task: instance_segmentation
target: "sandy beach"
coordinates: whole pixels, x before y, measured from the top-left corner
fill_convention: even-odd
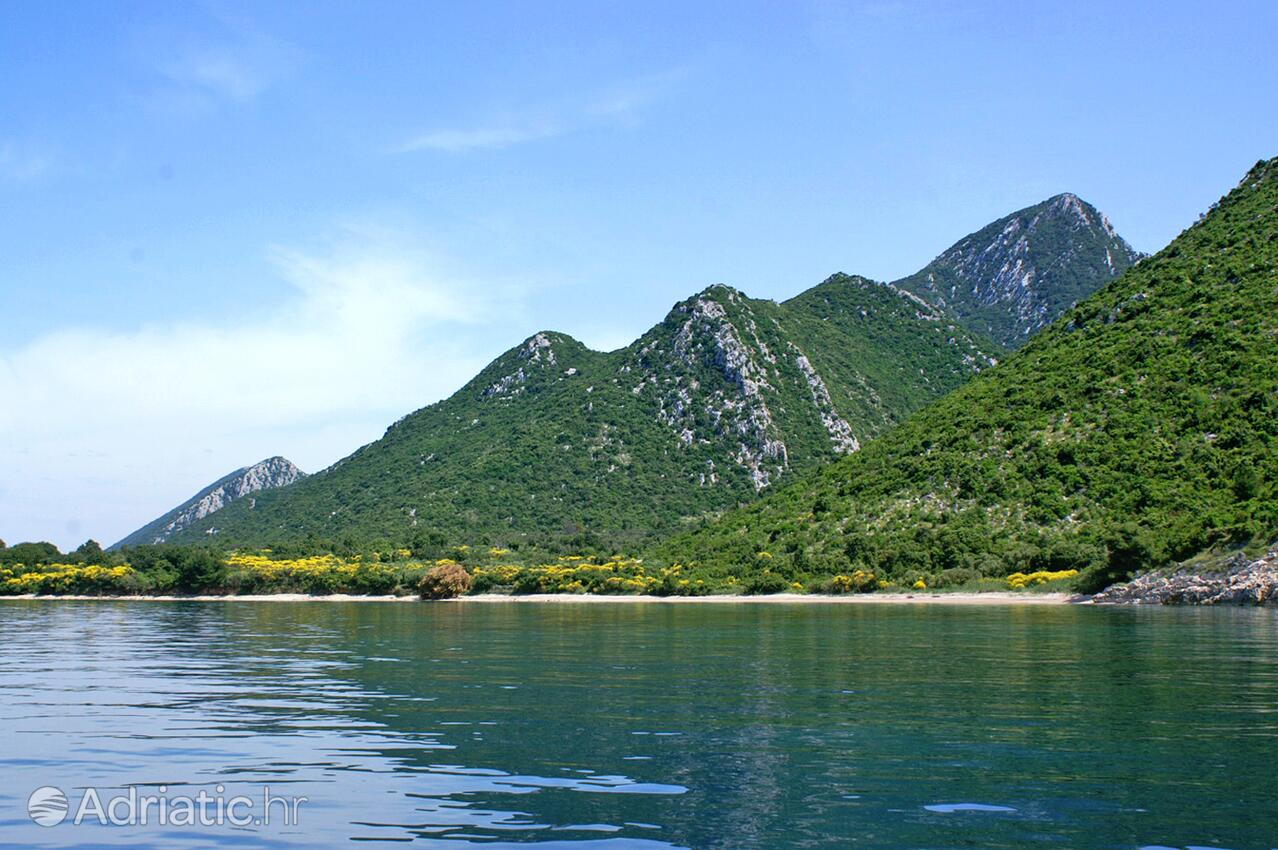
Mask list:
[[[626,602],[683,604],[689,603],[732,604],[943,604],[966,605],[1041,604],[1066,604],[1087,600],[1065,593],[1028,593],[995,591],[979,593],[880,593],[833,595],[805,594],[737,595],[714,595],[695,597],[622,596],[590,594],[544,594],[510,595],[484,594],[467,597],[455,601],[482,603],[519,603],[528,602],[577,604]]]
[[[714,595],[697,597],[579,594],[528,594],[524,595],[484,594],[438,601],[447,604],[525,604],[530,603],[579,604],[931,604],[966,605],[1041,605],[1087,603],[1087,598],[1061,593],[1032,593],[996,591],[977,593],[881,593],[840,595],[784,594],[750,596],[742,595]],[[269,594],[169,596],[153,595],[109,596],[66,595],[21,595],[0,597],[1,600],[206,602],[422,602],[416,596],[278,593]]]

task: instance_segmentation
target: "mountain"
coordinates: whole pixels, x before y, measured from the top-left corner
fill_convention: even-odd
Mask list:
[[[972,331],[990,336],[1010,348],[1018,347],[1080,300],[1092,294],[1134,264],[1141,255],[1116,233],[1106,216],[1073,194],[1064,193],[1002,218],[957,242],[917,273],[895,284],[951,311]]]
[[[292,484],[306,477],[304,473],[288,460],[277,456],[238,470],[216,481],[176,508],[129,535],[112,546],[113,549],[128,546],[164,543],[195,523],[221,510],[230,504],[251,494]]]
[[[675,306],[666,319],[623,350],[600,354],[561,333],[542,331],[497,359],[461,391],[394,424],[384,437],[297,486],[237,505],[176,531],[173,540],[190,542],[210,536],[235,546],[291,542],[406,543],[431,539],[551,548],[636,547],[674,533],[704,515],[735,507],[865,444],[996,361],[1004,346],[966,326],[952,296],[942,305],[909,288],[838,274],[784,303],[752,299],[724,285],[712,287]],[[1089,223],[1104,218],[1076,199],[1063,205],[1057,198],[997,222],[958,244],[985,256],[981,263],[950,262],[982,293],[999,289],[1002,266],[1010,263],[1035,284],[1039,300],[1059,295],[1057,280],[1075,281],[1079,269],[1109,267],[1116,248],[1079,223],[1077,209]],[[989,313],[1019,309],[1017,302],[994,301]],[[944,256],[931,265],[933,281],[947,267]]]
[[[872,571],[879,577],[932,584],[1039,569],[1081,569],[1093,587],[1117,579],[1132,569],[1183,560],[1212,547],[1266,543],[1278,533],[1278,242],[1278,164],[1278,159],[1261,162],[1205,216],[1164,249],[1074,308],[1016,353],[858,452],[753,505],[663,544],[656,554],[713,571],[765,569],[782,577]]]
[[[663,321],[626,348],[608,354],[592,351],[565,334],[548,331],[536,334],[498,358],[456,394],[394,423],[382,438],[296,485],[239,502],[175,532],[174,541],[194,541],[210,535],[239,546],[310,540],[408,542],[430,539],[510,545],[636,545],[675,531],[686,519],[753,500],[758,493],[857,448],[994,362],[999,346],[962,330],[947,314],[904,290],[856,277],[837,275],[785,303],[752,299],[726,286],[716,285],[676,305]]]

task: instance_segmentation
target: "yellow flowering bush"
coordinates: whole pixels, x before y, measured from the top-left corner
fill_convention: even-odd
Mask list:
[[[524,569],[520,566],[507,564],[501,564],[490,566],[478,566],[474,568],[472,575],[475,582],[476,589],[490,589],[497,586],[511,585]]]
[[[317,555],[300,558],[272,558],[264,554],[235,552],[226,559],[228,589],[242,592],[290,590],[313,593],[389,593],[404,582],[406,574],[403,568],[378,561],[365,562],[359,557],[346,559],[331,555]]]
[[[602,561],[582,556],[571,555],[558,558],[557,562],[531,565],[500,564],[475,566],[472,572],[473,588],[476,592],[504,589],[519,593],[590,593],[623,594],[697,595],[709,592],[704,580],[685,577],[683,566],[676,564],[653,572],[648,570],[640,559],[617,557]]]
[[[1034,586],[1075,577],[1080,573],[1075,569],[1056,571],[1038,571],[1030,573],[1017,572],[1006,577],[1009,588],[1019,590]]]
[[[128,591],[132,589],[127,581],[136,574],[130,565],[109,566],[58,563],[28,567],[16,565],[11,569],[0,569],[0,586],[6,594],[92,594]]]
[[[837,574],[827,581],[821,588],[822,592],[837,594],[843,594],[857,592],[869,592],[876,589],[877,583],[875,573],[857,568],[852,574]]]

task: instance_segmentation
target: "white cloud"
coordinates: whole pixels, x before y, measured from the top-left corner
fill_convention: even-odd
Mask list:
[[[467,129],[441,129],[425,132],[393,148],[391,152],[402,153],[424,150],[435,150],[453,153],[479,149],[503,148],[551,137],[563,132],[558,124],[543,121],[530,123]]]
[[[632,125],[637,123],[643,110],[666,94],[684,72],[676,70],[622,82],[598,94],[555,106],[544,106],[534,111],[518,115],[505,115],[469,126],[436,128],[415,135],[389,148],[390,153],[406,153],[427,150],[455,153],[484,149],[498,149],[546,139],[600,125]]]
[[[46,335],[0,358],[0,538],[46,537],[70,546],[91,535],[108,544],[182,500],[205,484],[236,467],[278,452],[313,471],[376,437],[397,417],[452,392],[476,372],[495,351],[476,351],[464,341],[479,334],[456,332],[460,324],[503,324],[513,311],[507,297],[501,309],[465,281],[442,277],[429,260],[398,244],[374,240],[374,244],[347,245],[321,254],[279,248],[272,251],[273,262],[293,294],[272,310],[244,316],[232,324],[163,323],[125,332],[96,329],[68,329]],[[509,341],[506,330],[487,335],[497,341]]]

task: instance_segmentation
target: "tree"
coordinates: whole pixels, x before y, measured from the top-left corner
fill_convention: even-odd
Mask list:
[[[100,545],[94,540],[90,539],[85,542],[72,553],[72,557],[75,562],[81,564],[102,565],[106,563],[107,559],[106,555]]]
[[[61,556],[60,550],[53,544],[46,542],[24,542],[5,549],[0,554],[0,561],[7,563],[18,563],[28,565],[35,565],[56,562]]]

